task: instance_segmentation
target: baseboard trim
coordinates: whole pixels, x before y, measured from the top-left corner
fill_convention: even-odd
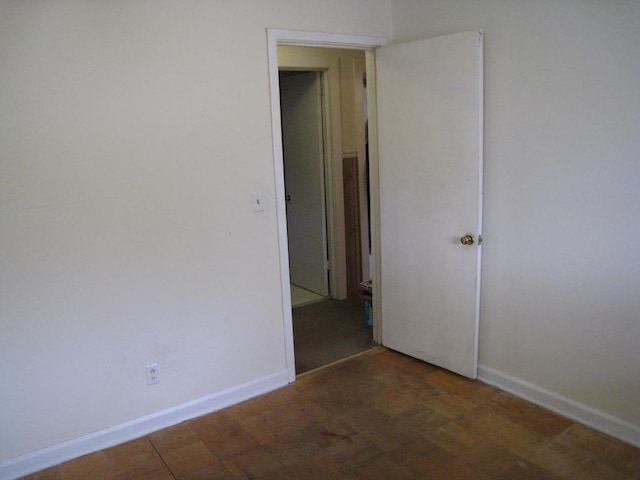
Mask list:
[[[213,412],[274,390],[288,384],[287,372],[283,370],[274,374],[180,405],[112,427],[80,437],[19,457],[5,461],[0,463],[0,479],[15,479],[84,455],[120,444],[193,418]]]
[[[560,414],[604,433],[640,448],[640,428],[630,423],[576,401],[562,396],[536,385],[483,365],[478,365],[478,377],[481,381]]]

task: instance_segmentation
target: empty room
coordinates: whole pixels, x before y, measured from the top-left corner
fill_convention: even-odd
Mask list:
[[[635,0],[388,0],[90,1],[0,2],[0,478],[401,478],[640,478],[640,251],[633,242],[640,237],[640,3]],[[360,162],[368,157],[372,244],[362,257],[373,285],[372,336],[379,347],[329,367],[296,375],[289,256],[294,244],[288,233],[278,69],[281,47],[350,49],[364,51],[368,142],[352,148]],[[328,297],[346,299],[348,254],[344,249],[344,164],[348,137],[328,129],[323,144],[331,186],[327,199],[329,247]],[[341,109],[339,99],[326,105],[329,115]],[[328,77],[340,69],[309,67]]]

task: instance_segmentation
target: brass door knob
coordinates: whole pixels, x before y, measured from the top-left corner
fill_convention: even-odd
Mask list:
[[[467,233],[460,238],[460,242],[464,245],[473,245],[475,240],[474,239],[474,235],[470,233]]]

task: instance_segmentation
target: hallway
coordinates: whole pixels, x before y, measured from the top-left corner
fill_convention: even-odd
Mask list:
[[[363,300],[360,296],[344,300],[328,299],[293,309],[294,345],[296,365],[296,373],[300,374],[362,352],[377,346],[372,337],[372,330],[365,327],[364,318]]]

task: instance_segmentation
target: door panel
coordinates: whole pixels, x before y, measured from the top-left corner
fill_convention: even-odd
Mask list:
[[[326,266],[327,253],[324,178],[323,122],[322,113],[320,72],[297,72],[291,75],[282,75],[280,79],[285,190],[287,201],[287,221],[290,275],[291,282],[306,289],[324,296],[328,296],[328,278]]]
[[[381,254],[382,342],[388,347],[472,378],[476,378],[479,308],[480,266],[481,248],[476,240],[481,233],[482,155],[482,33],[473,32],[391,45],[376,51],[378,102]],[[477,238],[473,245],[462,245],[460,238],[469,231]]]

